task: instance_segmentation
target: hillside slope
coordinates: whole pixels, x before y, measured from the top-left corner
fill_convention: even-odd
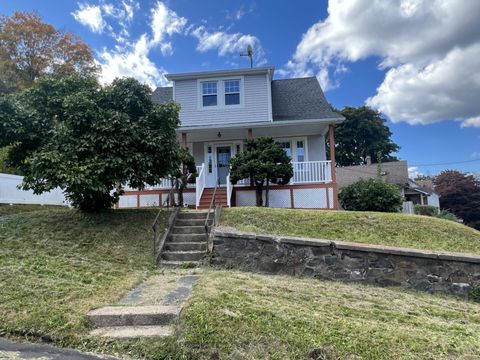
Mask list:
[[[281,235],[287,235],[336,240],[433,250],[473,253],[480,254],[480,231],[455,222],[424,216],[389,213],[364,212],[330,211],[244,207],[226,209],[222,211],[221,226],[233,227],[239,230],[258,233]]]

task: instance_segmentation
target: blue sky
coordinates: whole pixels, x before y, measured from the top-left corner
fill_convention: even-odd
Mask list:
[[[299,1],[276,0],[273,7],[271,1],[213,1],[174,0],[161,2],[156,0],[137,1],[131,0],[118,1],[98,0],[70,1],[28,0],[0,1],[0,13],[9,14],[17,10],[28,11],[35,10],[50,24],[78,35],[91,46],[102,69],[102,80],[108,82],[116,76],[133,76],[153,86],[165,84],[164,73],[184,72],[248,66],[248,61],[237,54],[250,43],[254,45],[257,65],[272,65],[276,67],[276,78],[317,75],[330,103],[338,108],[368,104],[380,110],[388,118],[394,141],[402,147],[398,155],[423,174],[435,174],[448,167],[464,171],[480,172],[480,36],[480,26],[475,15],[480,13],[480,1],[464,0],[461,7],[448,0],[388,0],[376,3],[366,0]]]

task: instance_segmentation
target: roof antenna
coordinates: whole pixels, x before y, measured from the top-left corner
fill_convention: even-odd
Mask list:
[[[251,45],[249,44],[247,47],[247,52],[245,53],[240,53],[240,56],[248,56],[250,59],[250,64],[252,69],[253,67],[253,49]]]

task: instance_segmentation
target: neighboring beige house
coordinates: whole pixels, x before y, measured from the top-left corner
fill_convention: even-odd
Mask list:
[[[439,196],[431,187],[421,186],[408,178],[408,168],[407,161],[398,161],[381,163],[380,165],[371,163],[367,158],[367,164],[363,165],[340,167],[336,168],[336,179],[339,190],[362,179],[367,179],[380,177],[387,182],[399,185],[406,202],[410,202],[414,205],[430,205],[439,207]]]
[[[336,175],[337,185],[340,191],[344,187],[352,184],[363,178],[364,179],[377,178],[379,170],[378,164],[371,164],[367,158],[367,164],[363,165],[340,167],[336,167]],[[380,174],[381,178],[390,183],[401,185],[403,187],[407,185],[409,180],[408,177],[408,168],[407,161],[396,161],[390,162],[381,163],[380,168]]]

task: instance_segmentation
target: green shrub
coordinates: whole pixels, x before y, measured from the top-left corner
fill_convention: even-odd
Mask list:
[[[415,204],[414,209],[415,214],[419,215],[430,216],[435,216],[439,214],[439,211],[437,207],[429,205],[416,205]]]
[[[456,217],[456,215],[446,210],[442,210],[434,217],[438,218],[457,222],[461,221]]]
[[[468,296],[469,299],[474,301],[476,302],[480,302],[480,285],[474,285],[469,289]]]
[[[399,187],[393,184],[387,183],[377,179],[363,179],[342,189],[339,195],[339,199],[342,206],[345,210],[358,211],[399,212],[402,206],[402,199]]]

